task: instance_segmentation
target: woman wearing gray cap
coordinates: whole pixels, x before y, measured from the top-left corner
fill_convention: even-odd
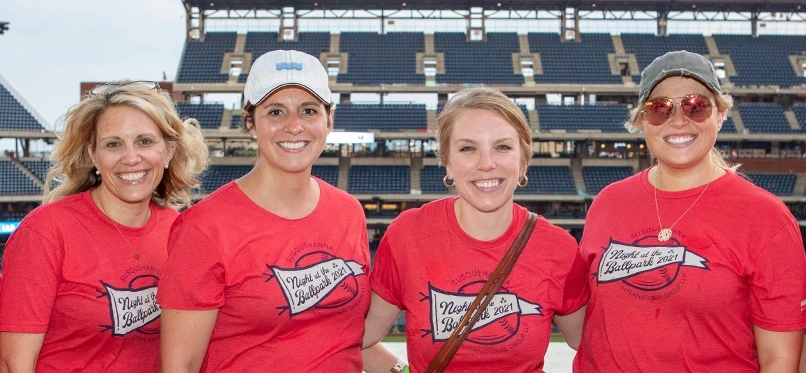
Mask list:
[[[327,74],[318,59],[298,51],[272,51],[258,58],[252,66],[245,87],[244,130],[256,137],[258,155],[253,169],[243,177],[225,185],[176,219],[168,245],[169,254],[157,298],[163,308],[161,350],[162,370],[168,372],[265,372],[360,372],[362,367],[360,351],[364,317],[370,301],[368,281],[369,253],[363,208],[355,198],[311,175],[312,165],[324,149],[327,136],[333,126],[332,100]]]
[[[607,187],[597,196],[588,213],[581,249],[590,269],[591,296],[586,313],[583,338],[573,365],[576,372],[796,372],[806,321],[806,258],[797,222],[780,199],[740,177],[713,146],[733,99],[722,92],[713,64],[700,55],[684,51],[666,53],[652,62],[642,73],[639,104],[625,125],[631,132],[642,131],[658,165]]]

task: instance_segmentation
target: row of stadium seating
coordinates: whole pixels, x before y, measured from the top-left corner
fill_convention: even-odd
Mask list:
[[[425,105],[419,104],[360,104],[347,103],[338,105],[335,114],[335,128],[350,131],[378,130],[384,132],[393,132],[426,130],[427,112]],[[625,132],[623,125],[629,114],[627,106],[623,104],[591,105],[572,105],[562,106],[541,104],[536,106],[542,132],[562,131],[567,132],[605,132],[614,133]],[[780,105],[764,103],[743,103],[736,106],[748,133],[775,134],[806,134],[806,106],[796,106],[792,108],[801,129],[792,129],[787,119],[784,110]],[[182,117],[196,118],[204,129],[219,129],[225,110],[223,104],[200,104],[178,103],[177,108]],[[728,118],[723,126],[722,133],[737,133],[732,117]],[[229,128],[237,128],[241,120],[240,115],[235,115],[229,123]],[[525,106],[521,106],[528,120],[529,116]]]
[[[349,169],[347,192],[354,194],[409,194],[411,190],[411,175],[409,166],[395,165],[354,165]],[[519,195],[538,194],[575,195],[579,193],[570,166],[531,166],[527,173],[529,180],[527,187],[516,191]],[[41,195],[42,189],[23,173],[18,167],[8,160],[0,160],[0,178],[5,181],[0,184],[0,195]],[[632,168],[627,166],[586,166],[581,169],[587,194],[594,195],[610,183],[632,176]],[[202,190],[206,193],[211,192],[224,184],[249,172],[251,165],[212,165],[202,179]],[[796,174],[748,174],[753,182],[777,195],[792,195],[796,180]],[[427,164],[420,171],[421,192],[425,194],[440,194],[449,192],[443,184],[444,168]],[[313,166],[312,174],[333,185],[338,185],[339,173],[339,166]],[[48,161],[33,161],[27,160],[20,163],[43,181],[48,165]]]
[[[417,72],[416,54],[425,51],[425,35],[421,33],[393,33],[385,34],[345,32],[339,35],[339,52],[347,52],[349,56],[347,72],[338,75],[337,82],[361,85],[398,84],[424,84],[425,74]],[[524,77],[514,72],[512,55],[521,53],[519,35],[512,33],[488,33],[485,42],[467,41],[464,33],[434,33],[434,51],[444,55],[444,72],[436,75],[436,83],[475,84],[524,84]],[[580,42],[561,42],[558,34],[546,33],[529,33],[527,37],[530,53],[539,53],[542,73],[534,76],[535,83],[600,84],[623,84],[621,77],[611,71],[608,55],[617,51],[610,34],[582,34]],[[806,49],[806,38],[799,36],[767,35],[754,38],[748,35],[715,35],[713,38],[719,53],[730,56],[736,75],[728,77],[734,85],[747,87],[776,85],[785,88],[806,84],[802,73],[796,73],[789,59],[790,55],[802,55]],[[176,79],[177,83],[220,83],[229,80],[228,73],[221,73],[225,53],[234,52],[237,34],[233,32],[211,32],[206,34],[204,42],[192,41],[187,42]],[[662,37],[646,34],[620,34],[625,53],[635,55],[639,70],[643,69],[656,57],[670,51],[683,49],[702,54],[710,54],[703,35],[673,35]],[[279,41],[277,32],[251,32],[246,34],[244,52],[252,53],[253,60],[271,49],[297,49],[316,56],[330,51],[330,33],[300,33],[297,41]],[[245,82],[248,71],[241,71],[238,81]],[[637,71],[630,71],[636,84],[640,79]]]

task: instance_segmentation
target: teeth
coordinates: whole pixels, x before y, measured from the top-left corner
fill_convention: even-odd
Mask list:
[[[475,185],[480,188],[487,189],[492,188],[499,185],[500,181],[497,179],[493,180],[489,180],[481,181],[474,182]]]
[[[279,145],[284,148],[289,149],[298,149],[303,147],[308,143],[304,141],[300,141],[298,142],[279,142]]]
[[[684,136],[669,136],[665,138],[666,141],[673,144],[679,144],[683,143],[688,142],[694,139],[697,136],[691,135],[686,135]]]
[[[118,174],[118,176],[124,180],[129,181],[133,181],[138,180],[142,178],[146,175],[147,171],[143,171],[143,172],[136,173]]]

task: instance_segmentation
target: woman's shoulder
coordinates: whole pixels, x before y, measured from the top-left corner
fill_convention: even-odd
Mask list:
[[[237,205],[232,204],[233,199],[236,198],[236,193],[239,193],[239,188],[234,180],[223,185],[195,204],[194,204],[182,212],[180,216],[184,218],[191,216],[195,216],[213,214],[218,214],[224,211],[230,210]]]
[[[89,207],[85,199],[89,197],[89,191],[74,194],[39,206],[26,215],[23,221],[23,225],[26,221],[59,220],[64,219],[67,215],[71,216],[82,215],[88,211]]]

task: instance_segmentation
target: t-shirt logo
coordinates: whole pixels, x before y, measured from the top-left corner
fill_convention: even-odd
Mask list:
[[[620,281],[630,286],[641,290],[652,291],[663,289],[673,283],[677,276],[681,266],[693,267],[708,270],[707,259],[693,252],[673,239],[668,241],[671,245],[667,246],[654,244],[642,245],[640,241],[633,244],[625,244],[611,240],[610,245],[606,248],[600,260],[597,276],[597,282],[601,284]]]
[[[365,275],[364,266],[355,261],[345,261],[326,252],[319,251],[306,254],[298,259],[294,268],[288,269],[267,265],[271,273],[264,273],[267,277],[267,282],[275,278],[280,286],[287,301],[287,306],[278,307],[283,311],[289,310],[292,317],[312,308],[335,308],[343,306],[355,298],[358,293],[358,284],[354,276]]]
[[[152,275],[144,275],[133,278],[128,288],[116,288],[108,284],[101,282],[105,290],[99,297],[108,296],[110,311],[111,325],[103,327],[112,331],[113,336],[123,336],[133,331],[148,334],[155,334],[159,332],[159,327],[148,327],[151,323],[160,317],[161,311],[160,307],[156,301],[157,286],[158,278]]]
[[[489,345],[503,342],[517,334],[521,315],[535,315],[542,316],[541,305],[527,301],[510,292],[502,286],[490,302],[477,322],[473,327],[466,340],[473,343]],[[433,342],[441,342],[447,340],[453,332],[485,283],[485,281],[476,281],[462,286],[457,293],[440,290],[429,283],[429,295],[422,300],[430,300],[430,318],[432,330],[424,330],[424,337],[431,333]]]

